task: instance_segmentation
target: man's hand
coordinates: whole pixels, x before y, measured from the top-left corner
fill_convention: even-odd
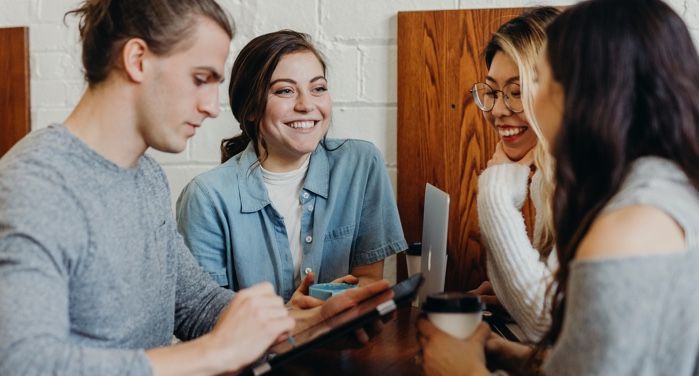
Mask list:
[[[289,332],[294,328],[295,322],[289,315],[282,298],[276,295],[272,285],[266,282],[239,291],[221,314],[212,331],[206,335],[208,348],[217,354],[215,358],[217,363],[221,365],[221,371],[235,371],[251,363],[263,354],[272,343],[285,333]]]

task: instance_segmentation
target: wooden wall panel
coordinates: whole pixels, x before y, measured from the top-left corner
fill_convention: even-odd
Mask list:
[[[491,156],[498,138],[473,102],[469,91],[473,84],[484,79],[486,72],[482,52],[491,34],[499,25],[520,13],[523,9],[504,8],[495,9],[412,12],[399,12],[398,18],[398,205],[406,238],[410,244],[421,239],[424,187],[428,182],[448,192],[451,197],[449,224],[446,290],[464,290],[477,287],[486,277],[484,254],[481,250],[476,201],[478,176]],[[407,275],[402,255],[398,263],[399,280]]]
[[[0,28],[0,153],[0,157],[6,153],[15,143],[30,131],[30,96],[29,81],[30,77],[29,64],[29,45],[28,28],[24,27]]]

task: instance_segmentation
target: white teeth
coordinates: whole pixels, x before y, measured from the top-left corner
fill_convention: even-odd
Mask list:
[[[524,132],[527,129],[524,127],[520,127],[516,128],[508,128],[504,129],[502,128],[498,128],[498,132],[500,136],[505,137],[509,137],[513,136],[518,135]]]
[[[315,124],[315,122],[313,121],[297,121],[287,124],[291,127],[297,129],[299,128],[304,129],[312,128]]]

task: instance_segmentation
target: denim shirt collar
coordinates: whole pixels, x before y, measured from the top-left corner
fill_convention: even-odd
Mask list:
[[[238,161],[240,174],[238,181],[238,185],[241,205],[241,212],[248,213],[259,211],[271,203],[264,182],[261,170],[257,164],[258,159],[251,141],[242,153]],[[329,190],[329,181],[330,175],[327,151],[319,144],[311,155],[308,170],[304,183],[304,189],[322,197],[327,199]]]
[[[309,191],[326,199],[328,198],[330,173],[330,165],[328,156],[328,152],[320,143],[310,157],[309,167],[304,184],[304,189]]]

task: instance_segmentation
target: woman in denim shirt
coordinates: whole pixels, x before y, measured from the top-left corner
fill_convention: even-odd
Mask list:
[[[229,94],[232,113],[240,124],[242,134],[222,142],[222,165],[195,178],[183,191],[177,202],[178,227],[195,257],[220,285],[237,290],[265,281],[271,282],[279,295],[296,306],[309,307],[321,303],[307,295],[308,286],[314,282],[342,281],[361,284],[383,278],[383,259],[407,248],[384,161],[376,147],[367,141],[326,139],[332,106],[325,75],[327,66],[307,35],[287,30],[282,30],[255,38],[242,49],[233,66]]]

